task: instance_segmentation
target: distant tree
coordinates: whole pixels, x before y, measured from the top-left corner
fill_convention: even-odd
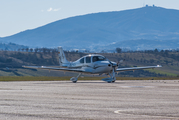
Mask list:
[[[155,49],[154,52],[157,53],[158,53],[158,49]]]
[[[83,51],[86,53],[87,53],[91,52],[88,50]]]
[[[165,51],[163,50],[159,51],[162,53]]]
[[[168,60],[164,60],[164,61],[168,66],[169,61]]]
[[[50,53],[50,49],[46,48],[42,48],[42,52],[45,54],[46,53]]]
[[[9,58],[6,60],[6,63],[9,63],[13,61],[11,60],[13,59]]]
[[[165,50],[164,54],[167,56],[168,56],[168,52],[170,51],[166,50]]]
[[[40,53],[40,59],[44,59],[42,53]]]
[[[34,49],[30,48],[30,52],[33,52],[33,50]]]
[[[45,53],[46,53],[46,48],[42,48],[42,52]]]
[[[50,54],[52,50],[53,49],[48,49],[47,47],[47,53]]]
[[[140,62],[143,62],[143,59],[141,57]]]
[[[150,63],[153,63],[154,61],[154,59],[150,59]]]
[[[8,51],[8,48],[6,46],[5,51]]]
[[[21,51],[24,51],[26,49],[22,48]]]
[[[29,48],[24,49],[26,50],[27,53],[29,50]]]
[[[104,49],[103,51],[102,49],[101,53],[105,53]]]
[[[36,48],[34,50],[36,54],[38,52],[38,48]]]
[[[122,51],[122,49],[120,48],[116,48],[116,52],[119,53],[123,52]]]
[[[52,49],[52,54],[54,54],[58,52],[58,50],[56,49]]]

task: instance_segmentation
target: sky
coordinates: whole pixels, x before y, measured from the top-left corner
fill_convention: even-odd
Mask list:
[[[175,9],[179,10],[179,0],[0,0],[0,37],[3,37],[12,35],[29,29],[33,29],[47,24],[52,22],[70,17],[74,16],[83,15],[91,13],[105,12],[112,11],[118,11],[130,9],[139,8],[145,6],[146,4],[150,6],[154,5],[157,6],[166,8]]]

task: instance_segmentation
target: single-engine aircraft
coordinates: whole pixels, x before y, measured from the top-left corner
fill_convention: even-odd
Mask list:
[[[104,81],[109,83],[114,82],[115,82],[116,79],[115,74],[119,72],[126,71],[137,70],[153,68],[156,68],[163,67],[159,65],[155,66],[136,67],[126,68],[118,68],[118,66],[123,60],[120,61],[116,63],[109,60],[103,56],[98,54],[91,54],[84,56],[77,60],[73,62],[69,62],[66,58],[63,50],[62,47],[58,47],[59,61],[59,65],[57,66],[22,66],[25,68],[38,69],[55,70],[60,71],[64,71],[79,72],[79,75],[76,77],[72,77],[70,80],[74,83],[76,83],[81,74],[96,74],[100,75],[105,74],[109,76],[108,78],[101,79]]]

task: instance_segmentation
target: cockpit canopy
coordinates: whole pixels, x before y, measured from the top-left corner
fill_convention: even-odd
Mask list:
[[[99,61],[105,61],[107,59],[105,57],[101,56],[93,56],[92,60],[93,59],[92,61],[94,62]]]
[[[89,63],[99,61],[106,61],[107,60],[104,56],[98,55],[90,55],[83,57],[78,61],[81,63]]]

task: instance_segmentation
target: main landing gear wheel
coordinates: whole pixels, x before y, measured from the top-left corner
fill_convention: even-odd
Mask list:
[[[108,81],[108,83],[114,83],[116,81],[114,80],[112,81]]]
[[[70,80],[74,83],[76,83],[78,79],[78,76],[79,78],[82,73],[81,73],[76,77],[72,77]]]
[[[72,77],[70,80],[74,83],[76,83],[78,79],[76,77]]]

